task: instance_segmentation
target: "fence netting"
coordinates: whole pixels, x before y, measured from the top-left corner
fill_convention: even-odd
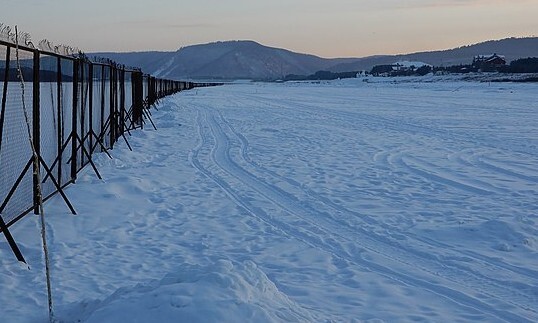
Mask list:
[[[9,223],[15,220],[17,216],[31,209],[33,205],[33,181],[31,172],[23,172],[32,154],[23,107],[23,103],[31,112],[33,99],[33,80],[32,76],[33,66],[33,56],[31,51],[19,50],[17,63],[17,54],[14,47],[0,46],[0,52],[3,58],[0,79],[2,83],[2,97],[0,115],[0,200],[0,213],[5,222]],[[24,79],[20,79],[17,70],[19,64]],[[12,192],[12,187],[18,182],[18,189]],[[33,124],[31,113],[28,121]],[[12,196],[7,199],[9,192]]]
[[[132,130],[143,127],[146,119],[151,119],[148,110],[161,98],[183,90],[217,84],[195,83],[160,79],[144,74],[136,68],[129,68],[108,60],[91,60],[83,54],[65,46],[54,46],[45,40],[39,43],[39,49],[35,48],[27,36],[20,38],[18,44],[10,29],[0,24],[0,92],[1,96],[0,117],[0,232],[4,232],[12,248],[15,244],[7,229],[29,212],[38,213],[37,178],[33,173],[34,156],[31,143],[35,147],[41,169],[42,193],[45,200],[59,192],[69,206],[62,188],[76,181],[77,173],[89,164],[99,176],[92,159],[92,155],[112,149],[115,143]],[[28,119],[23,114],[26,107]],[[30,126],[31,136],[27,133]]]

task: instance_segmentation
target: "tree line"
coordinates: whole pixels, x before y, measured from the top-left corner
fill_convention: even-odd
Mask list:
[[[371,70],[361,73],[377,76],[383,75],[394,76],[423,76],[432,73],[461,74],[481,71],[480,67],[472,64],[459,64],[461,65],[443,66],[435,66],[425,65],[417,67],[411,66],[404,68],[394,69],[394,65],[376,65]],[[510,64],[497,67],[489,71],[493,72],[510,73],[538,73],[538,57],[530,57],[514,60]],[[362,72],[358,71],[341,72],[319,71],[310,75],[302,75],[290,74],[285,77],[283,81],[327,80],[331,80],[347,78],[354,78]]]

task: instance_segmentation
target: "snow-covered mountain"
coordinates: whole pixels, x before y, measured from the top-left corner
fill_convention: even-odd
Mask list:
[[[349,63],[357,59],[326,59],[312,55],[297,53],[283,49],[265,46],[253,41],[225,41],[184,47],[175,52],[113,53],[101,53],[97,54],[128,65],[139,66],[146,72],[162,77],[177,79],[193,78],[200,79],[278,79],[290,74],[310,74],[323,69],[327,69],[336,64]]]
[[[505,56],[508,62],[515,59],[527,57],[538,57],[538,37],[532,38],[510,38],[502,40],[490,41],[468,46],[447,50],[415,53],[402,55],[381,55],[362,58],[343,58],[329,59],[307,54],[298,53],[283,49],[265,46],[253,41],[228,41],[189,46],[180,49],[174,52],[99,53],[93,55],[106,57],[127,65],[141,67],[145,72],[161,77],[176,79],[250,79],[269,80],[280,79],[289,74],[306,75],[322,70],[328,70],[334,72],[369,70],[375,65],[390,64],[401,61],[418,61],[437,66],[444,66],[471,63],[474,56],[482,54],[497,53]]]

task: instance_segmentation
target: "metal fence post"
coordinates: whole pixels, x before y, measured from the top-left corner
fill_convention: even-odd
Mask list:
[[[57,80],[56,78],[57,86],[57,117],[56,115],[58,127],[57,132],[57,147],[58,168],[57,180],[61,187],[62,184],[62,171],[63,139],[63,130],[64,126],[63,121],[63,115],[62,110],[64,109],[63,105],[62,94],[62,77],[61,58],[57,56]]]
[[[100,128],[98,133],[100,138],[98,139],[103,140],[104,135],[105,131],[105,96],[106,86],[105,81],[106,83],[105,65],[101,65],[101,81],[100,79],[101,85],[100,83],[101,88],[100,109]]]
[[[71,161],[71,180],[75,183],[77,176],[77,144],[76,140],[77,134],[77,117],[79,80],[80,58],[76,58],[73,63],[73,90],[72,113],[72,129],[71,133],[70,138],[72,142]]]
[[[88,61],[89,67],[88,76],[89,96],[88,100],[89,104],[88,108],[89,110],[89,127],[88,132],[89,136],[89,147],[90,147],[89,151],[90,155],[93,154],[93,138],[92,134],[94,133],[93,128],[93,102],[94,88],[93,81],[94,77],[93,72],[93,63],[89,62]]]
[[[85,107],[86,97],[87,93],[85,92],[86,80],[85,81],[86,76],[85,69],[87,64],[84,58],[81,58],[79,67],[80,73],[79,83],[80,85],[80,91],[79,96],[80,100],[80,114],[79,118],[80,124],[80,132],[77,131],[78,139],[80,139],[80,162],[83,167],[85,162],[85,158],[83,149],[82,149],[85,130]]]
[[[0,153],[1,151],[2,144],[3,138],[3,134],[5,115],[7,99],[8,82],[10,65],[10,59],[11,47],[6,45],[7,49],[6,54],[6,59],[4,75],[3,87],[2,94],[2,98],[0,110]]]
[[[109,109],[110,127],[110,146],[113,147],[115,143],[116,139],[116,124],[115,105],[115,101],[116,95],[115,91],[116,87],[116,70],[115,66],[110,65],[110,98],[109,96],[110,103]]]
[[[39,159],[41,155],[40,150],[40,83],[40,54],[38,50],[33,51],[33,77],[32,81],[33,87],[33,100],[32,104],[33,108],[32,118],[33,132],[33,144],[35,152],[34,159],[37,158],[34,162],[34,167],[36,168],[41,167]],[[34,169],[33,178],[33,198],[34,214],[39,214],[39,205],[40,201],[39,192],[39,179],[37,169]]]
[[[119,109],[119,127],[120,127],[119,131],[123,134],[125,131],[125,109],[126,111],[125,102],[125,71],[124,67],[121,67],[119,71],[120,92]]]
[[[137,124],[142,124],[142,119],[143,99],[144,101],[143,94],[143,76],[141,72],[132,72],[133,94],[133,122]]]

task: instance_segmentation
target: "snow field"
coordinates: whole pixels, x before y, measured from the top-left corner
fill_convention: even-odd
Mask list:
[[[357,79],[317,84],[242,84],[187,91],[166,99],[153,114],[159,130],[145,129],[130,136],[133,153],[120,143],[113,152],[114,160],[101,155],[96,159],[105,182],[97,180],[89,168],[67,192],[80,215],[71,217],[58,197],[46,204],[57,318],[63,321],[111,322],[126,321],[252,322],[387,321],[538,321],[538,233],[537,226],[538,140],[536,86],[531,84],[495,84],[464,82],[416,83],[367,83]],[[46,322],[46,300],[36,216],[29,216],[12,228],[33,270],[27,272],[14,263],[6,243],[0,243],[3,316],[7,322]]]

